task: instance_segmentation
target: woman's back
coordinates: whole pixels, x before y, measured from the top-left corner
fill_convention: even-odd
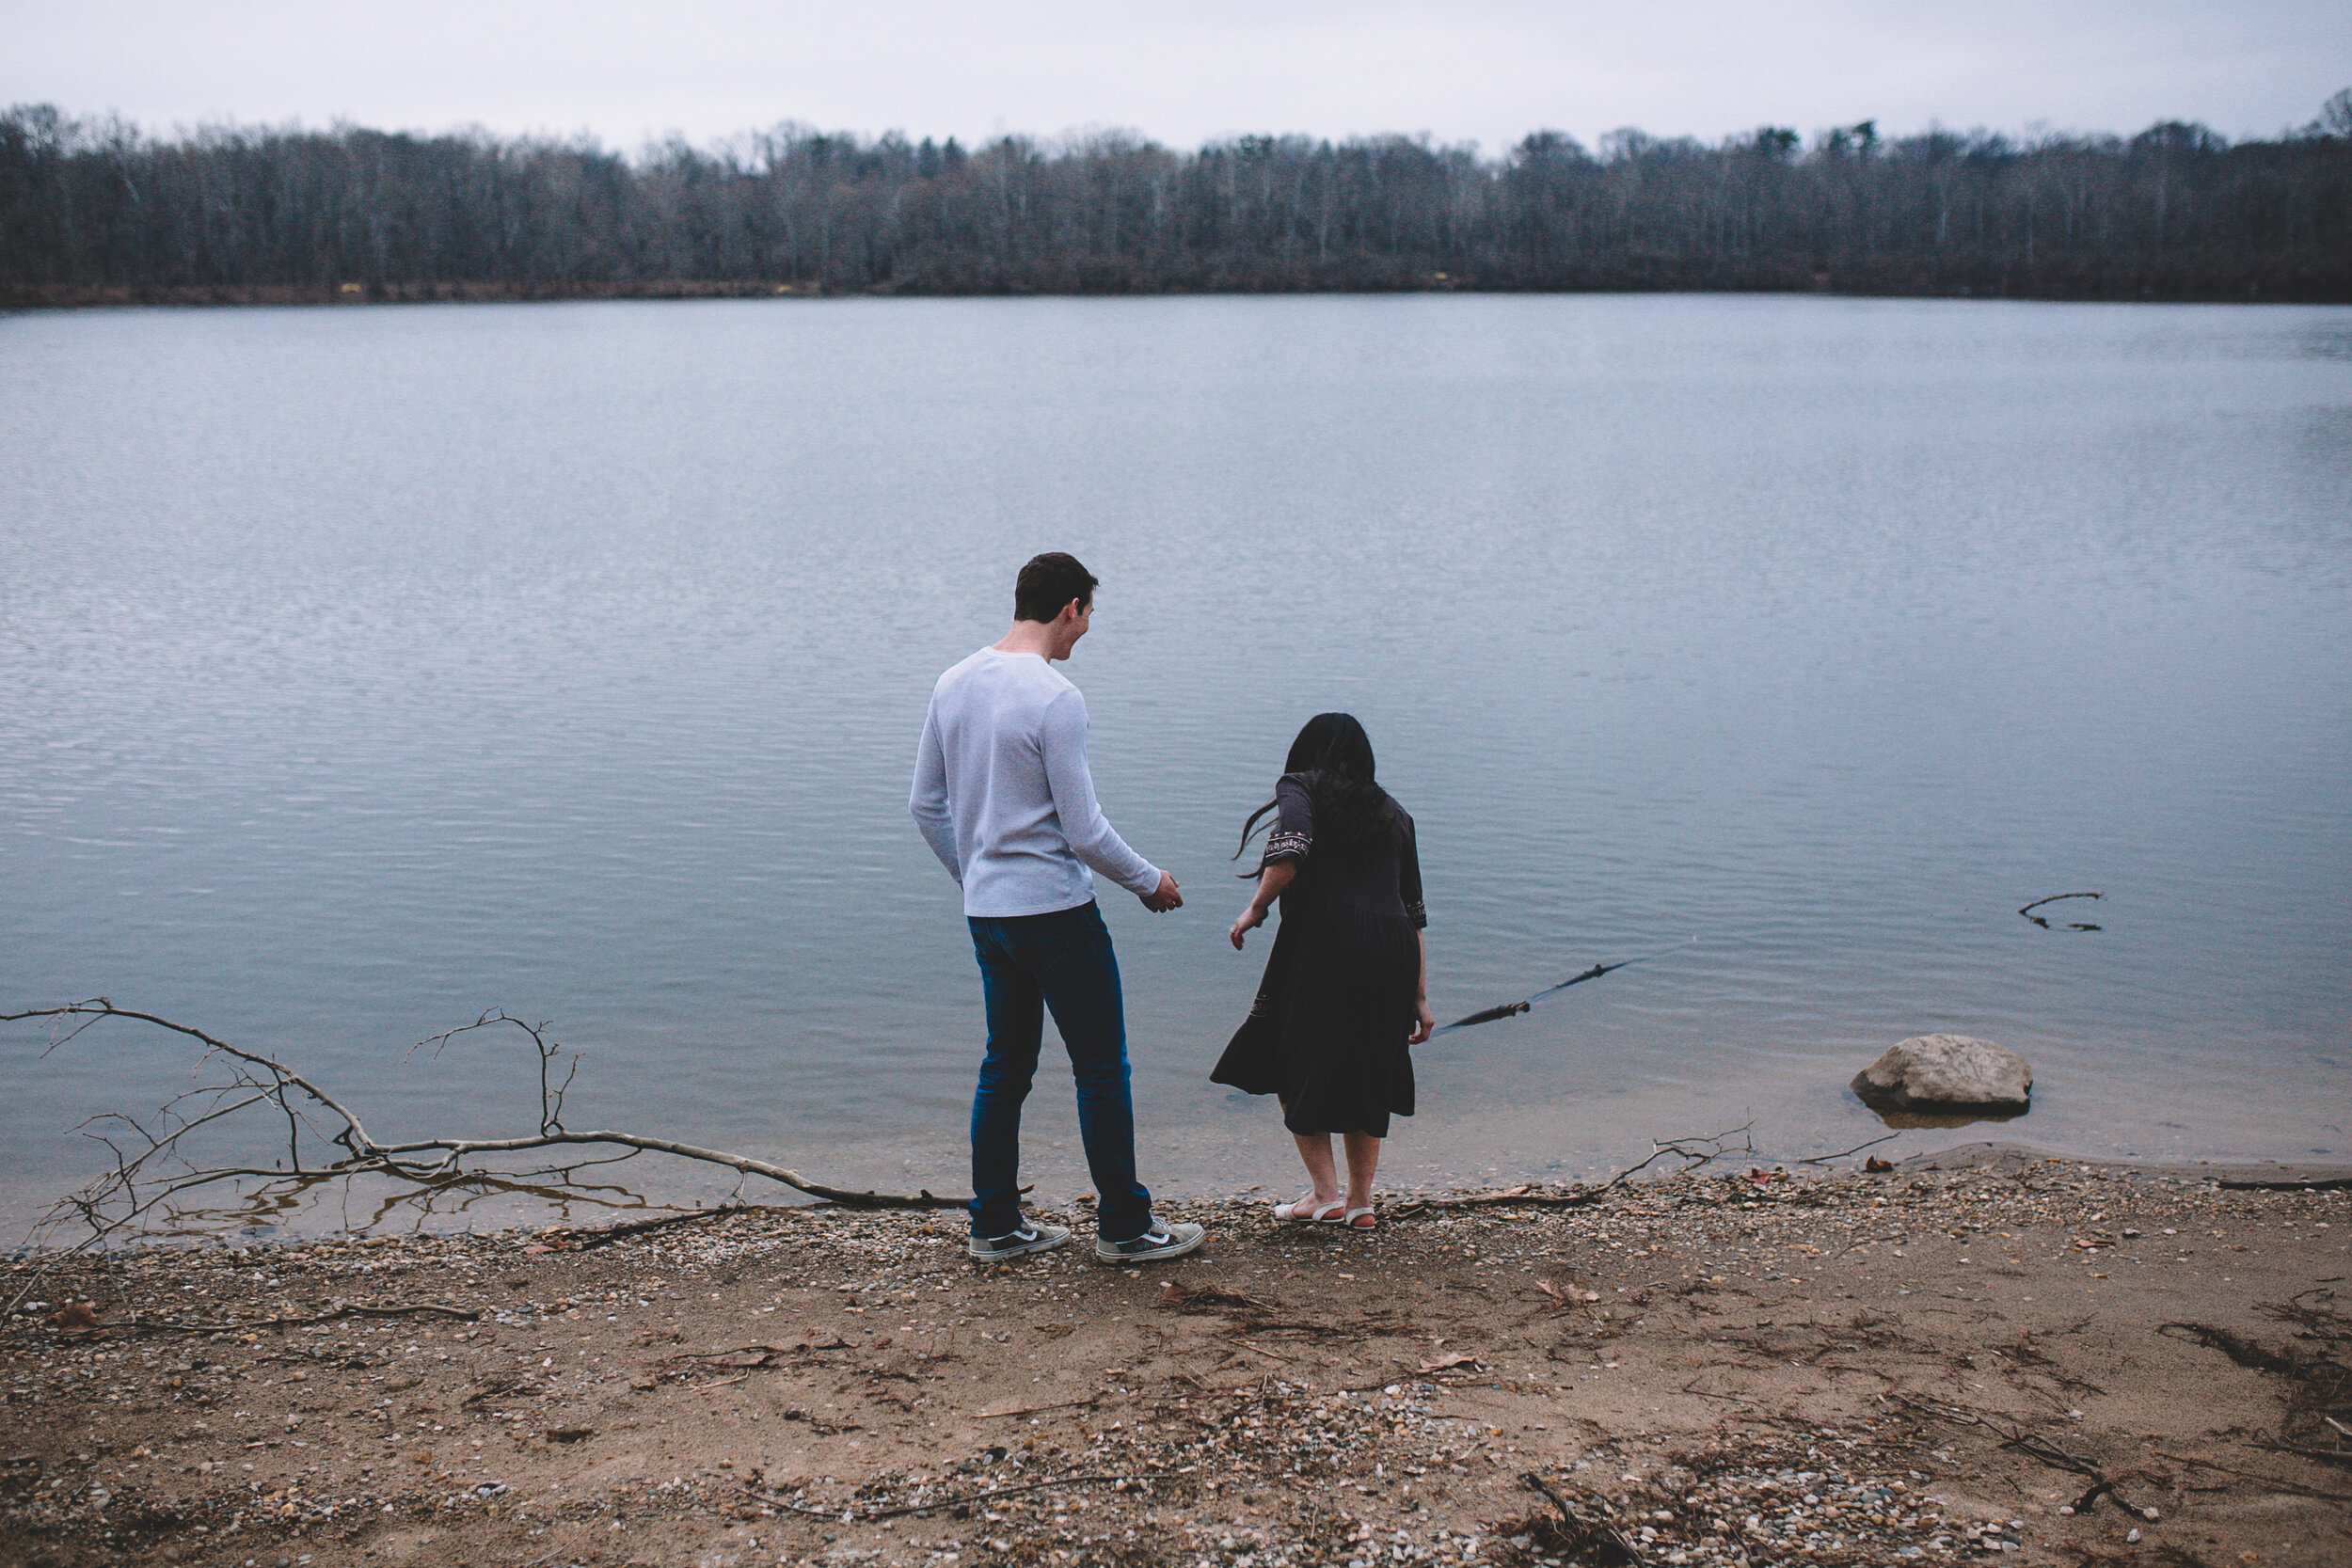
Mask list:
[[[1345,832],[1340,824],[1316,820],[1317,776],[1304,772],[1282,775],[1275,789],[1279,817],[1266,844],[1264,864],[1295,860],[1298,872],[1281,898],[1285,919],[1306,915],[1313,909],[1341,909],[1408,918],[1417,927],[1423,923],[1414,824],[1410,815],[1391,797],[1384,796],[1372,810],[1373,820]]]

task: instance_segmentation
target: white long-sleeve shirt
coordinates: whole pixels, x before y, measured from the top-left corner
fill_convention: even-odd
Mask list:
[[[967,916],[1002,918],[1052,912],[1082,906],[1093,898],[1090,866],[1138,895],[1156,889],[1162,873],[1126,845],[1104,818],[1094,794],[1085,750],[1089,721],[1082,694],[1041,655],[981,649],[946,672],[935,685],[918,749],[910,810],[935,855],[961,886]]]

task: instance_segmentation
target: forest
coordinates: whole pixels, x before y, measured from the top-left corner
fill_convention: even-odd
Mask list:
[[[2233,143],[2197,122],[2163,121],[2129,137],[1944,132],[1884,138],[1869,120],[1814,135],[1774,126],[1713,144],[1616,130],[1588,148],[1561,132],[1535,131],[1498,158],[1422,136],[1238,136],[1183,152],[1122,132],[962,143],[822,132],[791,122],[702,148],[675,138],[624,155],[588,139],[215,126],[158,137],[116,119],[76,119],[49,105],[17,105],[0,116],[0,306],[861,293],[953,294],[1357,291],[1789,291],[2061,299],[2352,302],[2352,88],[2299,131]]]

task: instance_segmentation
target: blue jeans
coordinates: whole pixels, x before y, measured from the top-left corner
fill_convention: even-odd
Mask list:
[[[1049,1008],[1071,1057],[1082,1141],[1097,1196],[1097,1234],[1108,1242],[1131,1241],[1150,1227],[1150,1195],[1136,1178],[1121,988],[1113,944],[1096,904],[1033,916],[968,919],[982,977],[988,1038],[972,1110],[973,1235],[985,1238],[1009,1234],[1021,1224],[1018,1179],[1020,1116],[1039,1061],[1044,1010]]]

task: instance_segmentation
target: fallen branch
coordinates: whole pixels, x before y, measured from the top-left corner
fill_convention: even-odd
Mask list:
[[[946,1209],[963,1206],[960,1197],[848,1190],[817,1181],[781,1164],[615,1128],[574,1132],[563,1124],[564,1101],[579,1064],[576,1053],[557,1070],[565,1050],[548,1037],[545,1028],[493,1008],[464,1027],[418,1042],[438,1053],[472,1031],[509,1027],[528,1037],[537,1057],[540,1101],[536,1132],[513,1138],[380,1139],[336,1094],[282,1061],[227,1042],[200,1029],[95,997],[74,1004],[0,1014],[0,1023],[46,1019],[62,1027],[44,1053],[61,1050],[103,1020],[127,1020],[181,1035],[199,1045],[197,1086],[179,1094],[145,1121],[126,1112],[105,1112],[83,1123],[82,1131],[113,1153],[113,1169],[60,1201],[36,1228],[37,1236],[78,1222],[88,1233],[61,1253],[70,1258],[156,1215],[177,1215],[183,1196],[220,1183],[259,1180],[264,1193],[290,1182],[298,1189],[321,1179],[381,1176],[432,1189],[465,1183],[508,1181],[515,1174],[467,1164],[479,1157],[547,1149],[602,1148],[669,1154],[770,1180],[818,1199],[856,1208]],[[277,1165],[201,1164],[188,1152],[191,1136],[249,1111],[284,1118],[283,1157]],[[24,1275],[8,1306],[21,1302],[59,1255],[47,1252],[14,1271]],[[540,1174],[564,1176],[584,1162],[574,1161]]]

